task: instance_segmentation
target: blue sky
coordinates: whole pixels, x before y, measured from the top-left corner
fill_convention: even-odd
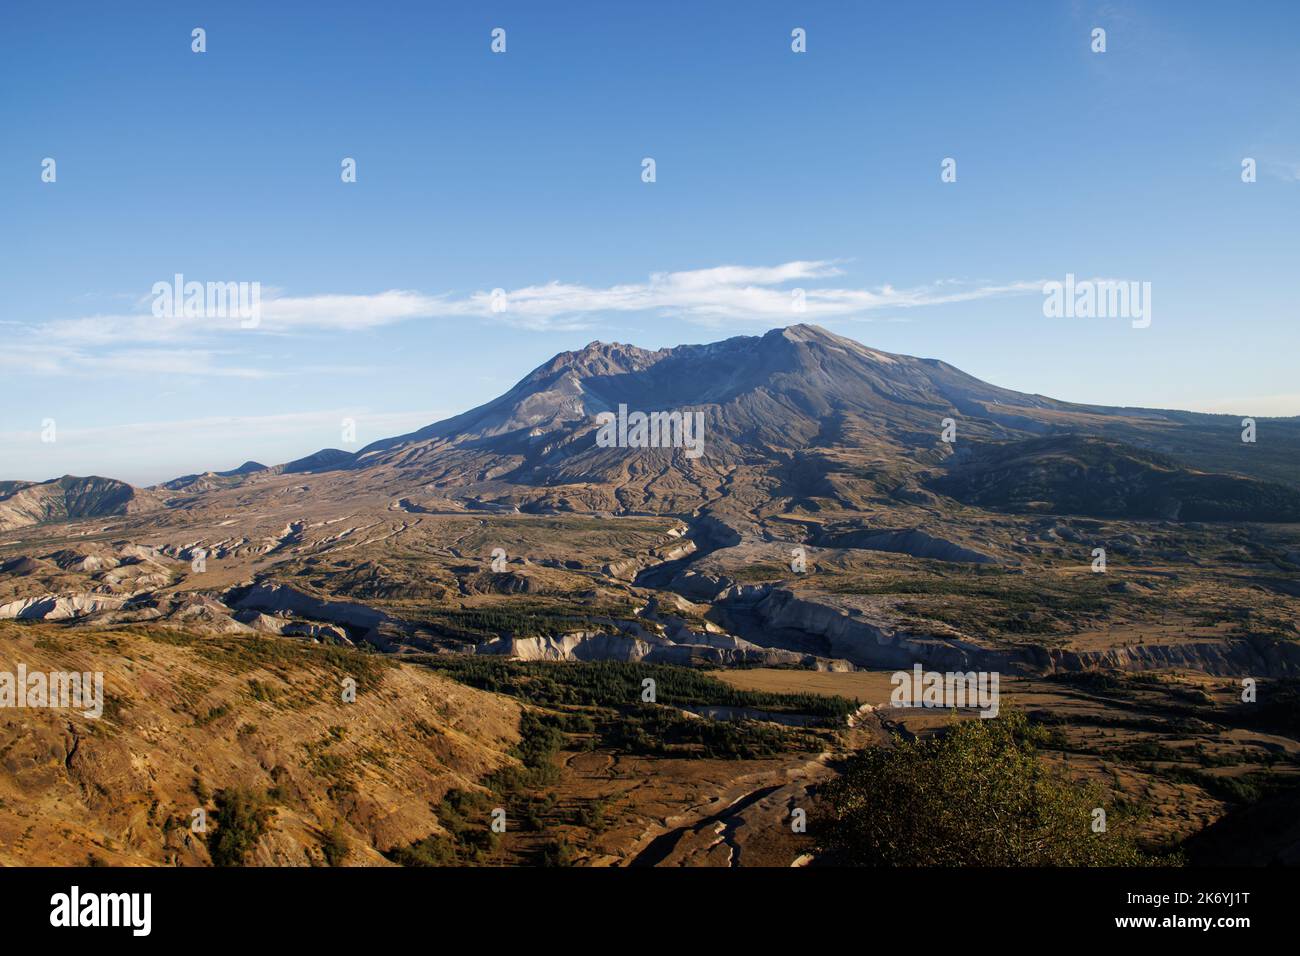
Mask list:
[[[883,350],[941,358],[993,383],[1079,402],[1300,415],[1295,281],[1300,220],[1300,10],[1294,3],[9,3],[0,8],[0,479],[101,473],[143,484],[254,458],[267,464],[325,447],[353,447],[451,415],[495,396],[561,349],[612,339],[652,348],[750,333],[810,320]],[[1041,284],[1067,275],[1146,281],[1152,288],[1152,325],[1136,330],[1124,319],[1045,319]],[[152,287],[180,272],[189,280],[261,282],[263,316],[255,329],[232,319],[156,320],[151,313]],[[807,289],[808,313],[787,308],[794,287]],[[791,29],[807,29],[807,54],[791,52]],[[340,161],[357,160],[357,183],[340,182]],[[957,159],[956,183],[940,182],[940,161]],[[1241,182],[1242,157],[1254,157],[1259,180]],[[490,52],[490,31],[505,28],[507,52]],[[207,30],[207,53],[191,52],[191,30]],[[1107,52],[1091,52],[1090,31],[1107,30]],[[340,441],[342,417],[356,421],[355,445]],[[42,159],[55,158],[57,181],[41,182]],[[641,182],[642,158],[657,162],[655,183]],[[492,312],[490,290],[506,290],[506,312]],[[42,421],[53,419],[57,440],[41,442]]]

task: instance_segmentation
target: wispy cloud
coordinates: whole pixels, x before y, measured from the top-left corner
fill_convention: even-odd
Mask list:
[[[769,269],[729,266],[701,270],[652,274],[647,282],[601,288],[555,282],[507,291],[505,311],[495,317],[528,328],[584,327],[600,313],[645,312],[677,317],[707,325],[764,324],[848,317],[879,310],[936,305],[1039,291],[1041,283],[1020,282],[960,288],[947,282],[902,289],[887,285],[872,289],[815,284],[842,274],[832,262],[792,262]],[[477,306],[490,305],[490,296],[483,300],[480,293],[470,299]]]
[[[199,377],[214,376],[252,379],[269,377],[271,373],[261,369],[222,364],[220,360],[225,353],[217,350],[189,348],[149,348],[134,340],[123,339],[126,348],[108,349],[102,347],[107,343],[91,343],[88,347],[74,346],[52,342],[48,344],[32,344],[28,342],[9,342],[0,354],[0,369],[47,374],[95,374],[116,375],[169,374]]]
[[[599,286],[555,280],[540,285],[437,294],[395,289],[371,294],[263,295],[259,322],[255,329],[241,329],[239,319],[158,318],[150,314],[103,314],[53,321],[29,328],[46,342],[65,347],[148,345],[171,346],[219,335],[259,333],[353,332],[418,320],[467,318],[539,331],[584,329],[594,325],[602,315],[638,313],[671,317],[713,326],[776,323],[852,317],[884,309],[912,308],[1039,292],[1042,282],[966,283],[946,279],[918,287],[855,287],[833,282],[844,274],[835,261],[813,260],[758,267],[730,265],[694,270],[652,273],[645,281]],[[796,310],[796,289],[801,307]]]

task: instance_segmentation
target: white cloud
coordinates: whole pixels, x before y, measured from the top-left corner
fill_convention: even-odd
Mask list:
[[[150,314],[107,314],[53,321],[34,327],[33,331],[55,345],[90,347],[135,344],[171,345],[218,335],[328,331],[353,332],[415,320],[471,318],[536,330],[567,330],[590,327],[599,316],[614,313],[648,313],[711,325],[782,323],[857,316],[871,311],[937,305],[1038,292],[1042,282],[964,283],[949,279],[903,290],[887,284],[876,288],[857,288],[825,284],[843,273],[833,261],[815,260],[756,267],[730,265],[694,270],[653,273],[643,282],[595,286],[557,281],[504,290],[504,310],[494,309],[494,290],[480,290],[465,294],[429,294],[411,290],[388,290],[372,294],[282,295],[278,290],[262,294],[260,323],[253,330],[242,329],[237,318],[157,318]],[[792,306],[792,291],[804,288],[804,311],[796,313]]]
[[[586,327],[600,314],[643,312],[675,317],[708,325],[741,324],[766,325],[854,316],[881,309],[907,308],[1039,292],[1042,282],[1020,282],[963,286],[950,280],[921,287],[897,289],[889,284],[875,289],[813,285],[843,273],[830,261],[796,261],[773,267],[726,266],[692,271],[654,273],[643,283],[599,287],[555,282],[505,291],[506,311],[493,315],[491,292],[478,292],[463,300],[446,299],[441,303],[454,314],[479,315],[522,327],[537,329]],[[796,288],[804,291],[804,311],[794,312],[792,293]]]

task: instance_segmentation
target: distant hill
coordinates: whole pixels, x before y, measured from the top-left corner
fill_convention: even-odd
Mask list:
[[[228,479],[241,479],[247,475],[268,470],[266,465],[250,460],[234,469],[223,471],[213,471],[182,476],[163,483],[159,487],[175,491],[198,491],[235,484]]]
[[[194,494],[242,485],[247,479],[260,476],[267,477],[283,474],[307,474],[338,469],[347,466],[355,457],[353,453],[338,449],[324,449],[303,458],[283,464],[270,467],[251,460],[233,470],[186,475],[166,482],[156,487],[184,494]]]
[[[347,466],[355,457],[353,453],[338,449],[324,449],[306,457],[278,466],[270,470],[277,473],[293,474],[298,473],[311,473],[335,469]]]
[[[987,445],[961,451],[950,459],[947,473],[930,484],[933,489],[970,505],[1000,510],[1078,514],[1109,518],[1193,520],[1300,521],[1300,491],[1279,484],[1234,475],[1208,474],[1192,470],[1168,457],[1114,441],[1078,435],[1064,435]]]
[[[8,490],[0,489],[0,532],[43,523],[75,519],[121,515],[162,507],[162,498],[151,491],[136,488],[118,480],[96,476],[81,477],[66,476],[38,483],[7,482]]]

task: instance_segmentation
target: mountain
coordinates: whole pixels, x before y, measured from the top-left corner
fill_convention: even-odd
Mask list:
[[[158,495],[114,479],[95,476],[84,477],[65,476],[40,483],[10,482],[7,490],[0,488],[0,532],[44,523],[85,518],[131,514],[160,507],[162,500]]]
[[[553,357],[496,400],[418,431],[373,443],[339,465],[379,487],[421,487],[437,495],[477,499],[526,510],[691,512],[729,497],[743,498],[746,512],[861,505],[885,495],[924,498],[928,488],[965,487],[930,483],[955,448],[1060,435],[1091,435],[1163,456],[1192,471],[1233,474],[1298,487],[1294,462],[1300,459],[1300,419],[1272,419],[1260,424],[1260,442],[1242,443],[1240,420],[1231,416],[1073,404],[990,385],[942,361],[885,353],[814,326],[798,325],[750,337],[650,351],[629,345],[599,343]],[[628,411],[698,413],[703,416],[703,451],[694,458],[683,448],[600,447],[597,416],[616,413],[622,404]],[[1020,464],[1037,450],[1053,455],[1055,445],[1021,445]],[[956,442],[940,441],[945,418],[955,421]],[[1290,501],[1287,495],[1252,485],[1253,493]]]
[[[445,446],[485,448],[505,455],[523,455],[532,467],[546,468],[578,456],[600,468],[601,454],[566,440],[592,430],[595,416],[624,404],[637,411],[705,409],[711,457],[740,458],[756,452],[777,458],[820,439],[853,438],[854,426],[878,438],[910,442],[938,435],[939,417],[964,410],[985,416],[985,406],[1003,403],[1050,409],[1056,403],[990,386],[941,362],[890,355],[810,326],[795,326],[756,337],[739,337],[712,344],[649,351],[626,345],[593,342],[581,351],[563,353],[532,372],[500,399],[416,432],[368,445],[357,455],[357,466],[393,463],[409,468]]]

